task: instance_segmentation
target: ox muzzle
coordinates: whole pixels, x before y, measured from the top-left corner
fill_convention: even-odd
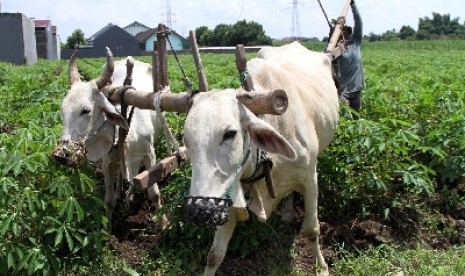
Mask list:
[[[79,166],[83,164],[86,160],[86,151],[85,147],[84,142],[77,142],[66,140],[60,140],[59,144],[53,149],[51,155],[55,160],[64,165],[69,166]]]
[[[184,207],[186,219],[190,222],[200,227],[210,228],[222,225],[226,223],[229,219],[229,209],[232,204],[232,200],[227,198],[204,197],[198,196],[194,197],[188,196],[186,198],[186,203]]]

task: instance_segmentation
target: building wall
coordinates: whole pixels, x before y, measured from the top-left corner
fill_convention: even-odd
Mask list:
[[[46,26],[47,27],[37,27],[35,28],[35,32],[37,47],[37,54],[38,58],[41,58],[51,60],[56,60],[56,43],[54,46],[54,37],[51,24]]]
[[[60,44],[59,37],[57,34],[57,28],[56,26],[52,26],[52,49],[50,57],[50,60],[59,60],[60,58],[60,51],[61,49]]]
[[[93,42],[93,48],[101,54],[98,56],[104,56],[105,52],[105,47],[109,47],[111,50],[114,56],[127,56],[132,55],[136,56],[140,55],[141,50],[139,41],[134,37],[119,27],[114,25],[113,27],[108,29],[108,30],[97,37]]]
[[[10,62],[16,64],[33,64],[37,62],[36,47],[34,32],[34,23],[24,15],[19,13],[0,13],[0,36],[1,40],[0,47],[0,61]]]
[[[24,14],[22,17],[22,25],[23,33],[22,37],[24,50],[24,55],[26,60],[26,64],[34,64],[38,61],[36,46],[35,29],[35,25],[33,21],[34,20],[29,20]]]
[[[109,47],[115,57],[137,56],[141,55],[140,42],[131,35],[118,26],[113,26],[108,29],[97,37],[95,39],[93,42],[92,47],[80,48],[78,56],[82,58],[104,57],[106,52],[105,47]],[[69,59],[74,50],[75,49],[63,49],[62,54],[62,59]]]
[[[48,59],[48,49],[47,45],[48,39],[48,33],[46,29],[47,28],[37,28],[36,26],[35,31],[37,50],[37,54],[38,58],[47,59]]]
[[[169,35],[169,38],[174,50],[178,51],[179,50],[184,50],[182,40],[177,36],[173,35]],[[155,33],[154,35],[148,38],[145,43],[145,51],[153,51],[154,41],[157,41],[157,37]],[[171,50],[171,48],[167,40],[167,44],[166,46],[167,50]]]

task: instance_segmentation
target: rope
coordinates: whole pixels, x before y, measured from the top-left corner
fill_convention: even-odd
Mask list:
[[[166,85],[162,90],[157,92],[154,99],[154,104],[155,110],[159,116],[158,117],[161,122],[163,126],[164,135],[165,137],[168,148],[172,151],[174,148],[176,152],[179,152],[179,148],[180,148],[179,144],[173,135],[170,130],[163,112],[161,108],[161,99],[165,93],[169,92],[170,87]]]
[[[250,79],[250,73],[246,70],[244,71],[240,74],[240,81],[242,85],[243,87],[246,82],[249,77]]]
[[[183,76],[183,80],[188,92],[192,92],[193,88],[192,90],[193,85],[189,78],[188,78],[184,69],[182,66],[178,57],[175,50],[174,50],[171,42],[169,38],[169,34],[171,34],[170,29],[165,26],[165,28],[166,38],[170,46],[170,48],[177,62]]]
[[[332,26],[328,17],[325,11],[325,10],[322,5],[320,0],[317,0],[320,6],[325,17],[330,28],[331,30]]]
[[[242,170],[245,163],[249,157],[250,155],[250,147],[249,149],[243,157],[241,163],[236,166],[236,169],[232,178],[232,182],[229,186],[226,192],[225,191],[225,196],[227,199],[231,199],[233,190],[235,187],[240,181],[240,175],[239,175]]]

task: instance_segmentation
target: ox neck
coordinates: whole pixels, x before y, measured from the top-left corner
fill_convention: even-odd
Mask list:
[[[105,155],[112,151],[114,147],[116,140],[116,126],[105,119],[104,116],[100,116],[94,123],[84,138],[84,142],[88,153],[88,160],[95,161],[101,159]]]

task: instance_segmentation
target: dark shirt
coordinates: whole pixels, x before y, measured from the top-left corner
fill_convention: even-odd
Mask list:
[[[361,52],[361,46],[363,34],[362,31],[362,21],[358,9],[354,3],[351,7],[354,19],[354,25],[353,32],[348,42],[347,49],[341,56],[337,58],[338,77],[339,91],[353,92],[360,91],[364,88],[364,76]]]

